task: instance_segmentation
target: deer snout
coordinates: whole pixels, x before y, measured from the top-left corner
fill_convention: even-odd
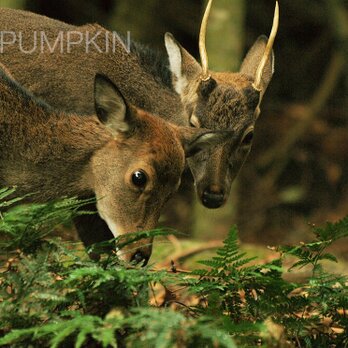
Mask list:
[[[208,187],[203,191],[202,197],[201,197],[203,205],[207,207],[207,208],[214,209],[221,207],[225,202],[226,201],[225,197],[225,193],[223,189],[219,187],[213,185]]]
[[[120,258],[128,262],[135,262],[133,263],[138,264],[142,263],[142,266],[146,266],[151,256],[152,250],[152,240],[146,239],[147,240],[142,240],[138,242],[132,243],[130,245],[126,246],[120,250],[119,255]]]
[[[130,261],[135,263],[136,264],[142,263],[142,266],[146,266],[148,262],[151,255],[151,252],[149,253],[143,250],[137,250],[135,254],[131,256],[131,260]]]

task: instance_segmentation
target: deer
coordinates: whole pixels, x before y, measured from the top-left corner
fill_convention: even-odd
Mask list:
[[[240,72],[236,73],[224,72],[214,72],[209,70],[208,58],[205,41],[208,20],[213,0],[209,0],[203,18],[199,36],[199,48],[201,65],[180,45],[170,33],[165,33],[165,46],[167,50],[172,80],[172,86],[179,96],[186,112],[189,116],[189,122],[191,126],[196,128],[205,127],[211,129],[229,129],[234,131],[239,141],[235,143],[231,142],[220,145],[196,156],[191,160],[187,160],[196,185],[196,191],[202,202],[208,208],[218,208],[225,204],[230,192],[231,185],[245,161],[250,152],[254,133],[255,124],[260,114],[260,104],[274,72],[274,54],[272,49],[278,28],[279,20],[279,7],[276,1],[273,23],[269,39],[265,36],[260,36],[248,52],[241,65]]]
[[[76,114],[67,114],[52,107],[30,93],[6,74],[4,70],[0,70],[0,187],[16,187],[16,195],[25,197],[24,203],[33,202],[46,202],[63,197],[77,196],[83,198],[95,195],[98,214],[105,222],[115,238],[132,232],[155,229],[163,205],[178,188],[187,157],[219,142],[232,135],[223,132],[196,130],[186,127],[172,125],[161,118],[135,107],[127,101],[114,83],[103,75],[97,74],[94,83],[94,91],[95,115],[88,117]],[[151,254],[152,238],[139,241],[124,251],[121,257],[127,261],[147,262]],[[83,241],[88,245],[89,241],[87,236]]]
[[[3,41],[1,57],[19,82],[34,93],[56,107],[75,112],[93,113],[93,106],[90,89],[95,72],[101,72],[115,81],[124,95],[135,105],[155,114],[164,115],[167,121],[180,125],[217,130],[231,130],[235,136],[227,142],[219,144],[188,159],[188,166],[193,177],[196,193],[201,203],[207,208],[214,209],[222,207],[226,202],[230,193],[231,185],[245,161],[251,149],[255,125],[260,113],[260,104],[274,72],[274,59],[273,46],[279,24],[279,7],[277,1],[270,37],[260,36],[248,52],[243,61],[239,72],[214,72],[209,70],[207,53],[205,45],[205,37],[212,0],[209,0],[202,21],[199,37],[200,63],[175,40],[174,36],[169,33],[165,34],[165,46],[168,56],[162,56],[137,43],[131,43],[131,53],[127,51],[122,43],[116,40],[115,52],[101,52],[92,49],[86,54],[85,45],[75,45],[71,53],[67,54],[58,50],[34,50],[29,53],[23,53],[16,41],[9,33],[22,33],[22,37],[29,42],[33,32],[44,29],[46,37],[52,44],[62,32],[61,42],[65,48],[68,33],[89,33],[96,36],[95,40],[99,47],[106,48],[105,37],[108,31],[97,24],[88,24],[84,26],[75,26],[32,13],[24,11],[0,9],[0,17],[2,25]],[[79,221],[79,228],[85,233],[89,226],[83,227],[83,222]]]

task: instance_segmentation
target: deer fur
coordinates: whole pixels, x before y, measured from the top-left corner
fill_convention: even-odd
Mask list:
[[[257,68],[266,46],[266,37],[260,37],[249,51],[241,66],[240,72],[234,73],[227,72],[221,73],[210,72],[212,79],[207,83],[200,81],[201,65],[170,34],[166,34],[165,41],[168,56],[162,56],[144,46],[133,43],[129,54],[121,43],[116,42],[116,52],[102,53],[92,50],[86,55],[84,45],[76,45],[70,54],[46,51],[42,53],[37,51],[29,54],[21,53],[17,43],[5,46],[0,56],[17,80],[36,95],[42,98],[53,106],[69,112],[77,112],[89,114],[94,112],[92,89],[94,75],[98,72],[109,76],[119,87],[122,93],[135,105],[148,111],[159,115],[176,124],[232,131],[234,135],[229,141],[197,154],[188,160],[189,167],[193,175],[197,194],[201,202],[208,208],[218,208],[225,203],[229,195],[231,185],[250,151],[255,123],[260,112],[260,103],[273,73],[274,57],[269,59],[264,70],[261,92],[252,88]],[[24,42],[32,42],[33,31],[44,31],[52,44],[60,32],[66,33],[70,31],[95,33],[108,31],[95,23],[78,27],[29,12],[7,9],[0,9],[1,30],[6,31],[22,32]],[[83,216],[76,219],[76,224],[80,237],[87,244],[112,237],[104,221],[95,216]],[[186,197],[191,191],[191,186],[185,182],[181,189]],[[98,36],[97,43],[103,45]],[[171,203],[170,211],[174,210]]]
[[[96,75],[94,87],[94,100],[96,108],[96,115],[88,117],[75,114],[66,114],[53,108],[39,100],[7,76],[4,71],[0,70],[0,187],[9,186],[17,187],[16,195],[22,196],[26,195],[26,201],[44,202],[64,196],[88,197],[96,194],[98,212],[115,237],[132,231],[149,230],[155,227],[163,205],[178,188],[185,165],[185,157],[221,141],[228,136],[220,132],[210,132],[171,125],[165,121],[127,103],[115,85],[103,75]],[[140,253],[143,259],[148,259],[151,252],[151,241],[146,240],[141,242],[129,258]],[[146,183],[140,187],[133,183],[133,174],[139,170],[146,176]]]
[[[212,79],[206,83],[200,79],[202,71],[201,65],[177,42],[171,34],[166,34],[165,41],[168,57],[158,58],[159,56],[141,45],[133,44],[131,53],[127,52],[121,43],[116,41],[116,52],[102,53],[92,50],[86,55],[84,45],[76,45],[70,53],[59,53],[58,49],[52,53],[47,50],[42,53],[37,50],[29,54],[20,53],[18,42],[4,47],[1,56],[5,64],[20,83],[53,106],[72,112],[93,113],[92,92],[93,79],[96,72],[103,73],[115,81],[124,95],[135,105],[177,124],[212,129],[231,129],[237,136],[228,143],[191,158],[189,165],[195,181],[197,194],[203,204],[210,208],[217,208],[225,203],[229,195],[231,184],[242,166],[251,148],[254,126],[260,111],[260,103],[273,74],[274,59],[272,54],[264,69],[261,91],[256,91],[253,87],[256,71],[266,47],[267,37],[261,36],[250,49],[241,66],[240,72],[235,73],[227,72],[220,73],[210,72]],[[27,49],[32,46],[34,31],[44,31],[52,44],[59,33],[76,32],[93,34],[98,32],[107,33],[107,30],[96,24],[90,24],[78,27],[29,12],[9,9],[0,9],[1,30],[22,33],[23,41],[29,43]],[[96,40],[101,47],[105,46],[102,36]]]
[[[96,73],[101,73],[109,77],[115,82],[122,93],[133,105],[173,121],[177,124],[181,106],[178,97],[169,88],[165,88],[156,82],[153,76],[143,69],[139,63],[137,57],[127,52],[125,45],[120,38],[112,39],[111,32],[97,24],[89,24],[79,27],[67,24],[50,18],[25,11],[1,8],[0,13],[2,37],[4,41],[13,39],[9,32],[14,32],[18,41],[12,45],[4,44],[1,54],[2,63],[11,71],[16,80],[36,96],[41,98],[51,105],[67,112],[77,112],[85,114],[94,114],[93,95],[93,81]],[[90,52],[86,53],[85,44],[77,45],[72,45],[69,54],[66,43],[67,37],[71,32],[71,41],[75,40],[74,33],[88,33],[92,37],[97,34],[95,42],[97,46],[103,49],[103,54],[92,43],[89,47]],[[56,38],[63,33],[63,51],[61,51],[60,40],[53,54],[44,41],[42,53],[40,36],[43,31],[52,48]],[[34,46],[34,31],[38,34],[37,48],[30,53],[23,53],[24,49],[29,52]],[[155,94],[159,100],[154,104],[152,100]],[[106,53],[106,36],[110,50]],[[111,52],[114,44],[116,53]]]

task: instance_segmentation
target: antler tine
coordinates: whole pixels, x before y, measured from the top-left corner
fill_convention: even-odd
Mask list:
[[[209,0],[202,20],[199,37],[199,50],[202,68],[202,80],[205,81],[209,80],[211,76],[209,75],[208,68],[208,58],[206,48],[206,34],[208,18],[209,16],[212,3],[213,0]]]
[[[253,86],[256,90],[261,91],[261,88],[260,88],[263,71],[267,62],[267,61],[272,53],[272,49],[277,32],[279,23],[279,8],[278,1],[276,1],[275,9],[274,14],[273,23],[271,31],[270,36],[267,43],[264,54],[257,69]]]

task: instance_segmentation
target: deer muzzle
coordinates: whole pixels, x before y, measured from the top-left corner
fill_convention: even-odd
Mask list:
[[[119,258],[123,260],[128,262],[132,262],[136,264],[142,264],[142,266],[146,266],[151,256],[152,250],[152,244],[153,240],[154,239],[151,238],[147,239],[143,239],[137,242],[132,243],[128,245],[121,249],[118,253]]]
[[[226,201],[225,194],[224,190],[218,187],[212,186],[208,186],[203,192],[201,197],[203,205],[207,207],[207,208],[214,209],[221,207],[225,202]]]

